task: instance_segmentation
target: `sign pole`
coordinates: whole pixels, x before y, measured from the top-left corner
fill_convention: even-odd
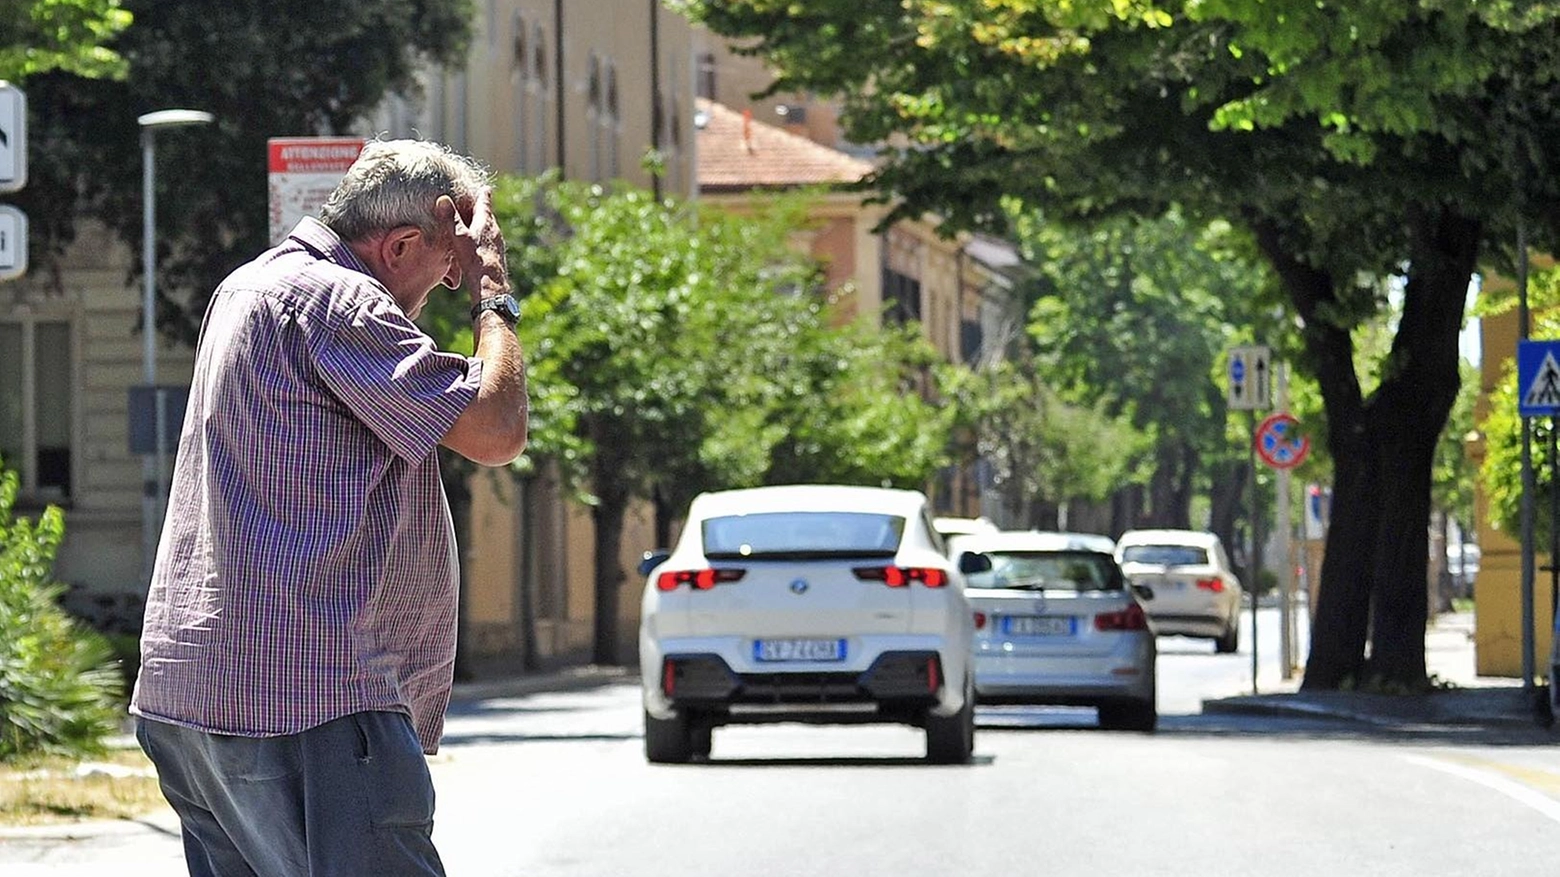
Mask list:
[[[1520,583],[1521,625],[1521,659],[1522,683],[1525,696],[1531,701],[1534,695],[1535,657],[1534,608],[1534,516],[1533,501],[1535,481],[1532,465],[1532,434],[1530,417],[1521,416],[1521,479],[1522,489],[1520,505],[1521,568]],[[1525,225],[1519,217],[1516,231],[1517,241],[1517,280],[1519,304],[1519,344],[1530,336],[1530,319],[1528,293],[1528,260]],[[1525,390],[1519,380],[1519,397]]]
[[[1258,506],[1258,485],[1256,460],[1257,420],[1256,411],[1252,410],[1249,415],[1252,439],[1248,447],[1248,463],[1251,483],[1250,489],[1251,553],[1251,639],[1252,695],[1259,694],[1258,614],[1261,564],[1260,517]]]
[[[1291,550],[1291,473],[1288,467],[1277,471],[1276,531],[1279,537],[1278,555],[1281,565],[1278,570],[1280,633],[1280,663],[1281,679],[1287,681],[1293,678],[1295,661],[1292,603],[1295,565]],[[1274,368],[1278,379],[1278,411],[1286,411],[1288,406],[1288,372],[1286,364],[1280,363]]]

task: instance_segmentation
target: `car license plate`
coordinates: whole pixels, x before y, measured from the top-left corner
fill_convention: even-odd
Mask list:
[[[776,639],[774,640],[757,640],[754,644],[754,657],[756,661],[767,662],[801,661],[812,662],[843,661],[846,655],[846,639]]]
[[[1076,631],[1076,618],[1072,616],[1008,616],[1003,619],[1003,633],[1013,636],[1072,636]]]

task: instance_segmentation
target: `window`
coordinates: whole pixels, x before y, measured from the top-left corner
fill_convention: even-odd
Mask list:
[[[716,100],[716,65],[714,53],[703,53],[698,56],[696,78],[696,93],[698,97],[712,100]]]
[[[704,555],[711,560],[771,557],[860,557],[893,556],[899,547],[906,523],[903,517],[885,514],[849,512],[771,512],[712,518],[702,522]]]
[[[921,320],[921,284],[919,280],[885,266],[883,276],[883,299],[886,307],[885,318],[895,323],[906,323]]]
[[[42,501],[61,501],[71,496],[73,368],[73,344],[68,321],[0,322],[0,452],[7,468],[20,473],[22,495]]]

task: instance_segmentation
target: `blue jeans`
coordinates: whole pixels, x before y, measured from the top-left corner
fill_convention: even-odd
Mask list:
[[[137,720],[136,737],[158,771],[161,790],[180,818],[187,866],[192,877],[387,877],[445,875],[431,838],[435,797],[426,761],[408,716],[394,712],[364,712],[345,716],[295,735],[257,738],[212,734],[143,718]]]

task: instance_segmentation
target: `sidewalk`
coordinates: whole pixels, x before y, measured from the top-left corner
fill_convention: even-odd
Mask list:
[[[1395,695],[1340,691],[1299,692],[1300,677],[1284,683],[1277,692],[1222,698],[1203,701],[1204,713],[1263,715],[1287,715],[1337,718],[1383,727],[1406,727],[1427,725],[1537,728],[1534,711],[1518,679],[1477,676],[1475,667],[1473,614],[1464,612],[1439,615],[1426,635],[1426,658],[1428,674],[1446,688],[1423,694]]]

